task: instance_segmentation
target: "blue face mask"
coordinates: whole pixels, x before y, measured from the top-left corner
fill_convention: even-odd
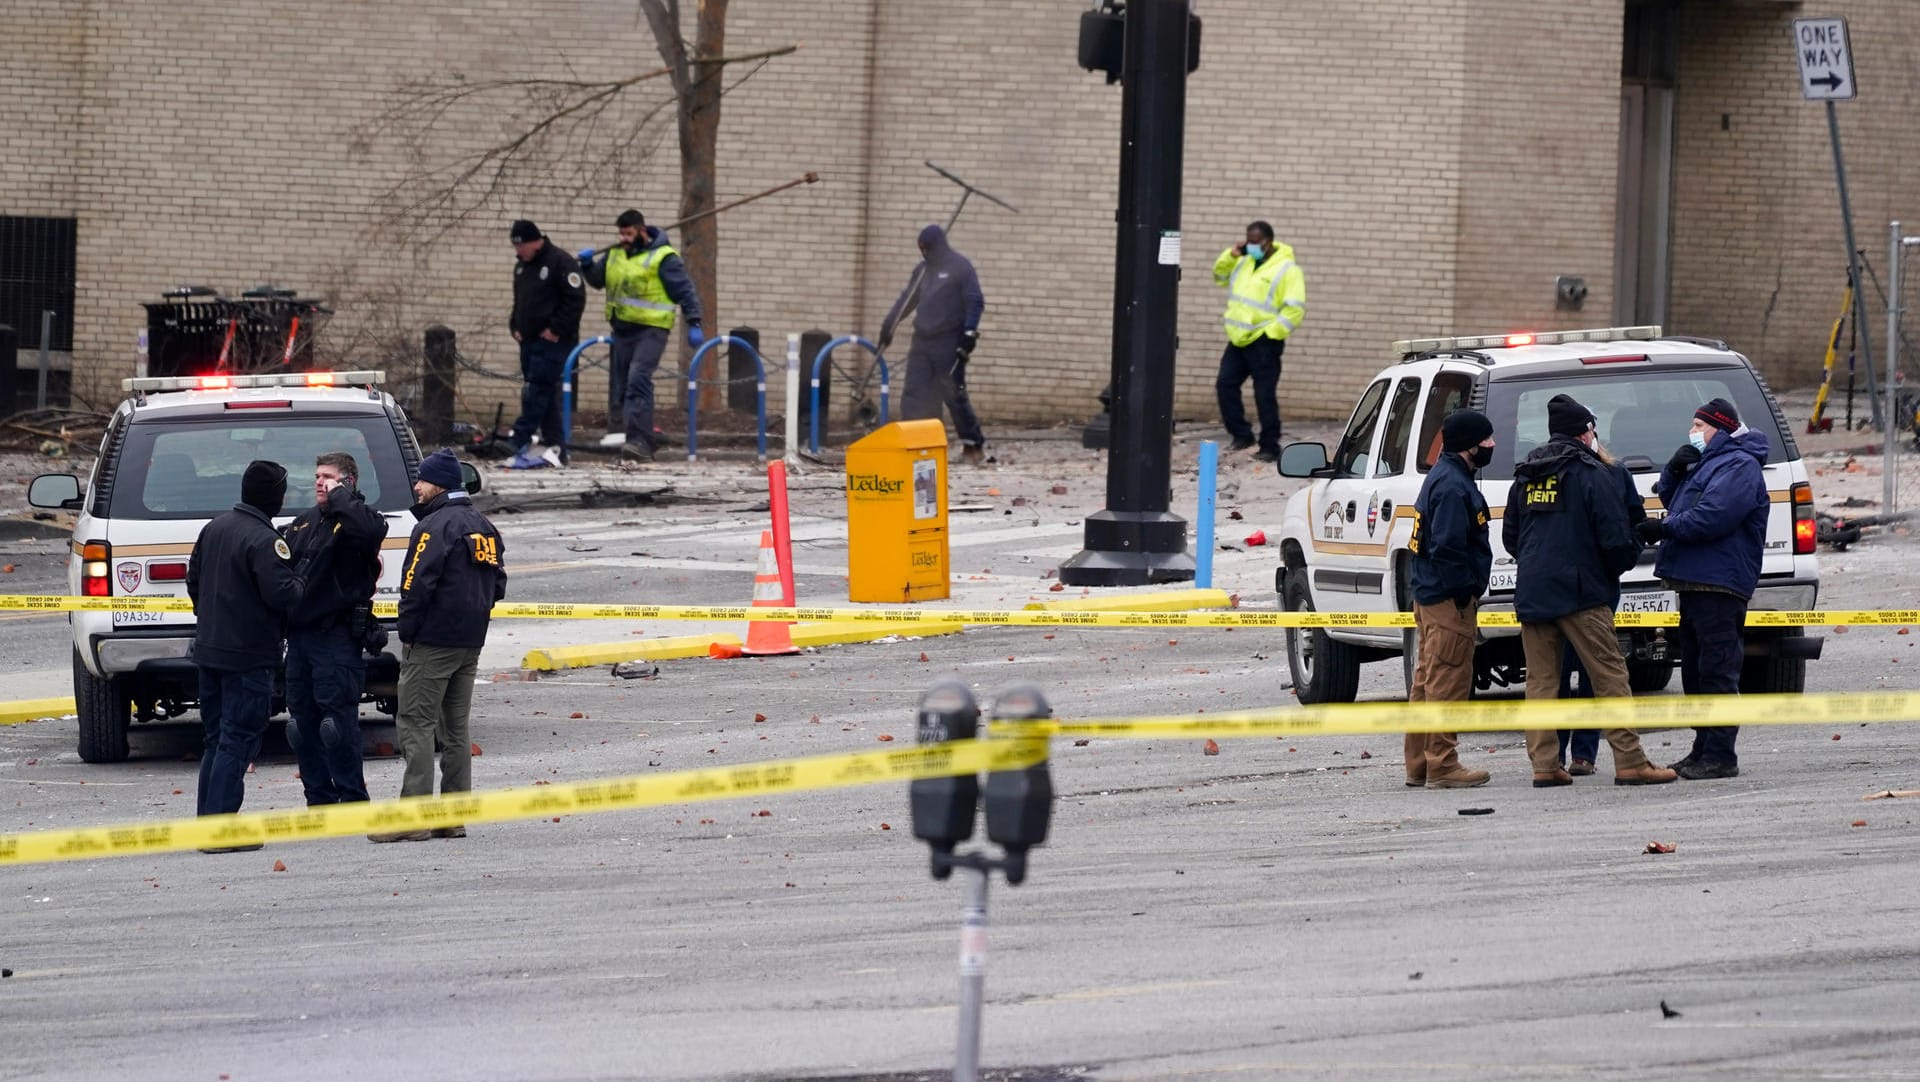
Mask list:
[[[1245,246],[1245,251],[1248,256],[1256,260],[1260,259],[1263,251],[1261,245],[1254,243],[1250,243]]]
[[[1690,431],[1689,436],[1689,441],[1696,451],[1704,452],[1708,443],[1708,438],[1706,434],[1698,431]]]

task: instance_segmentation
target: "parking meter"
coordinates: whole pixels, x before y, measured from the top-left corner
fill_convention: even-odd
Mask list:
[[[910,807],[914,836],[930,844],[932,876],[939,881],[951,876],[952,866],[945,858],[951,856],[957,844],[972,837],[980,794],[978,774],[970,774],[913,780],[910,784]],[[957,680],[946,680],[935,684],[923,695],[917,715],[917,743],[924,745],[977,738],[980,709],[969,687]]]
[[[1053,795],[1048,762],[1043,758],[1038,764],[1019,770],[989,772],[985,792],[988,839],[1007,850],[1003,870],[1010,885],[1020,884],[1025,877],[1027,849],[1045,843],[1049,825]],[[1022,737],[1019,723],[1051,719],[1052,711],[1040,689],[1029,685],[1012,688],[998,696],[994,707],[995,739],[1047,739],[1043,736]]]

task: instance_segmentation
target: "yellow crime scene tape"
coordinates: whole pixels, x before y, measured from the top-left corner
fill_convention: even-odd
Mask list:
[[[1369,735],[1415,732],[1476,732],[1584,728],[1663,728],[1901,722],[1920,719],[1920,691],[1758,695],[1661,696],[1644,698],[1342,704],[1188,716],[1021,722],[1061,737],[1160,738]]]
[[[713,606],[556,602],[500,602],[493,607],[492,617],[510,619],[599,619],[645,621],[753,621],[926,624],[949,623],[1011,626],[1129,628],[1287,628],[1414,627],[1412,613],[1273,611],[1242,610],[1173,612],[895,607],[835,608],[831,607]],[[0,611],[94,611],[192,613],[192,603],[186,598],[86,597],[63,595],[0,595]],[[1749,611],[1745,624],[1750,627],[1820,626],[1894,626],[1920,624],[1920,609]],[[1675,612],[1615,613],[1616,627],[1677,627]],[[1519,622],[1511,612],[1481,612],[1477,620],[1482,627],[1516,627]],[[376,616],[396,616],[396,604],[387,600],[373,605]]]
[[[433,797],[0,835],[0,866],[103,858],[214,847],[299,841],[383,831],[413,830],[857,786],[1032,766],[1048,759],[1049,737],[1145,739],[1373,735],[1439,731],[1476,732],[1571,728],[1632,728],[1879,723],[1920,719],[1920,690],[1858,693],[1430,703],[1390,702],[1315,706],[1212,715],[991,723],[1003,738],[747,764],[739,766]]]
[[[616,811],[690,802],[746,798],[992,771],[1017,770],[1045,761],[1046,739],[1003,739],[954,742],[884,751],[830,755],[652,775],[640,775],[436,797],[426,797],[0,835],[0,866],[80,860],[358,835],[373,832],[420,830],[513,820]]]

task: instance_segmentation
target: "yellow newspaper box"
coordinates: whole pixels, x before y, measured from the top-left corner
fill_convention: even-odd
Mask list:
[[[848,446],[846,465],[849,544],[849,597],[851,601],[897,603],[950,597],[946,475],[947,433],[939,420],[916,420],[890,423]]]

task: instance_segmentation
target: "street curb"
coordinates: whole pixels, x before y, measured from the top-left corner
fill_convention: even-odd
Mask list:
[[[1023,607],[1027,610],[1062,611],[1123,611],[1170,612],[1235,607],[1233,597],[1227,591],[1215,589],[1187,589],[1183,590],[1113,595],[1062,601],[1031,602]]]
[[[742,641],[736,636],[728,633],[710,634],[532,649],[523,657],[521,668],[539,671],[549,671],[617,664],[626,661],[675,659],[708,656],[710,647],[717,642],[739,647]]]
[[[55,718],[76,713],[76,703],[72,697],[64,697],[0,702],[0,725],[16,724],[48,718]]]

